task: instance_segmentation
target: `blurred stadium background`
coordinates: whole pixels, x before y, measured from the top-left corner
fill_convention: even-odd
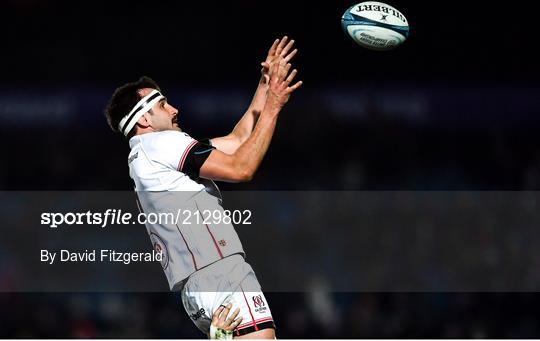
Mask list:
[[[341,31],[339,16],[355,1],[281,1],[176,2],[170,1],[132,2],[5,0],[0,5],[0,27],[3,33],[0,73],[0,138],[4,145],[0,179],[1,190],[129,190],[131,185],[126,166],[127,144],[108,130],[102,111],[114,87],[147,74],[160,84],[171,103],[179,105],[181,126],[195,138],[227,134],[249,103],[259,75],[259,66],[272,40],[285,34],[295,39],[300,52],[295,62],[306,85],[293,97],[281,116],[271,149],[253,183],[220,186],[224,190],[533,190],[540,188],[540,141],[538,137],[540,102],[538,56],[534,51],[532,24],[508,16],[514,11],[487,3],[468,4],[463,8],[451,2],[426,4],[403,1],[388,1],[406,15],[411,25],[411,38],[392,53],[373,53],[354,45]],[[523,337],[539,338],[539,294],[533,293],[331,293],[321,296],[299,293],[268,293],[280,338]],[[39,337],[198,338],[202,336],[190,322],[175,294],[143,294],[1,293],[0,298],[0,337]]]

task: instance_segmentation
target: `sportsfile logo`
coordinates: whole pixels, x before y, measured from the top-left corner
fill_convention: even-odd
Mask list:
[[[96,225],[102,228],[114,224],[123,224],[121,225],[134,224],[137,222],[142,223],[146,222],[148,218],[157,220],[161,218],[156,216],[146,216],[142,213],[137,216],[137,221],[132,220],[133,216],[130,212],[124,212],[120,209],[108,209],[104,212],[94,212],[90,211],[82,212],[69,212],[65,213],[55,212],[43,212],[41,215],[41,224],[49,226],[51,228],[56,228],[63,225]]]
[[[54,228],[64,225],[68,226],[75,225],[96,225],[104,228],[109,225],[116,224],[120,225],[141,224],[172,224],[193,225],[210,224],[214,225],[223,224],[233,224],[238,225],[245,224],[250,225],[252,214],[250,210],[224,210],[220,209],[212,210],[186,210],[180,209],[175,212],[154,212],[133,214],[119,209],[108,209],[103,212],[94,212],[90,211],[82,212],[69,212],[65,213],[55,212],[43,212],[41,215],[41,224]]]

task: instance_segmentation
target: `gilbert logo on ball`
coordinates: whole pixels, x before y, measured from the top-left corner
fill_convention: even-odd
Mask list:
[[[403,43],[407,38],[409,34],[409,28],[408,21],[402,13],[393,7],[384,3],[373,1],[365,1],[357,4],[347,9],[341,19],[342,27],[346,34],[354,40],[358,44],[369,49],[381,51],[390,50]]]

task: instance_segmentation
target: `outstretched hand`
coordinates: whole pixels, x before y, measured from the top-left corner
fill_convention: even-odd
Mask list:
[[[287,36],[285,36],[281,39],[276,39],[273,44],[269,50],[265,61],[261,63],[262,82],[265,84],[269,84],[270,78],[270,74],[272,73],[272,69],[277,67],[280,60],[284,59],[287,64],[295,55],[298,51],[297,49],[291,50],[295,42],[293,39],[289,41]]]
[[[290,70],[292,65],[288,61],[287,59],[279,55],[274,62],[277,63],[270,75],[269,88],[267,98],[267,105],[270,105],[270,109],[276,113],[285,105],[292,93],[300,87],[303,83],[302,81],[298,81],[291,86],[292,82],[297,74],[297,69]]]

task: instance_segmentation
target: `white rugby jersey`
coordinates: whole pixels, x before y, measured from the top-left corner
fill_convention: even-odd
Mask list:
[[[146,227],[155,250],[163,252],[162,266],[167,277],[171,290],[175,290],[181,282],[194,272],[229,255],[240,253],[244,253],[241,243],[232,224],[226,224],[221,221],[203,221],[202,214],[197,217],[194,212],[213,211],[223,211],[218,199],[205,191],[205,186],[198,182],[198,171],[213,148],[194,139],[184,132],[170,130],[166,131],[148,133],[132,137],[129,142],[131,149],[128,160],[130,175],[134,182],[142,211],[148,216],[152,213],[172,213],[168,220],[163,218],[157,222],[146,223]]]

